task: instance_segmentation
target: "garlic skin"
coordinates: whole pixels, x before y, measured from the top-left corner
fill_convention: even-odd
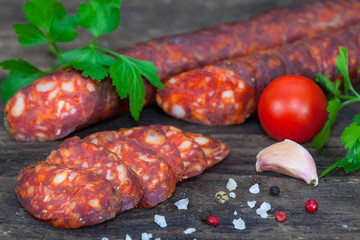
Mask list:
[[[257,172],[267,171],[271,171],[287,175],[296,178],[304,180],[304,181],[309,184],[313,183],[315,187],[318,183],[318,177],[315,163],[310,153],[303,147],[299,144],[287,139],[283,141],[273,144],[259,152],[257,156],[256,169]]]

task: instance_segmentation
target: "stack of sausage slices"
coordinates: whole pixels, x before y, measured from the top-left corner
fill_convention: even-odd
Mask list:
[[[95,133],[83,139],[72,137],[67,139],[42,162],[38,163],[34,166],[29,166],[21,170],[17,178],[16,194],[23,207],[34,217],[55,227],[68,228],[76,228],[100,223],[115,217],[118,212],[129,210],[135,207],[144,208],[152,207],[169,198],[175,189],[176,182],[201,174],[206,169],[223,160],[229,153],[229,147],[224,143],[216,139],[196,133],[184,132],[172,126],[164,125],[151,125],[113,131],[107,131]]]

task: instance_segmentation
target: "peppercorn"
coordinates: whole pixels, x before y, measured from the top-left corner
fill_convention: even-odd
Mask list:
[[[280,192],[280,188],[278,186],[274,185],[275,186],[270,187],[269,191],[270,195],[275,196],[277,196]]]
[[[211,225],[215,227],[219,224],[220,221],[218,217],[216,216],[209,216],[207,219],[207,224]]]
[[[281,223],[285,221],[287,217],[286,218],[286,214],[282,211],[278,211],[275,215],[276,222],[277,221]]]
[[[316,211],[317,211],[318,207],[318,202],[314,199],[310,199],[306,201],[305,204],[305,210],[310,213],[312,213]]]
[[[227,193],[224,191],[220,191],[215,194],[215,198],[216,202],[221,204],[225,204],[229,201],[229,197]]]

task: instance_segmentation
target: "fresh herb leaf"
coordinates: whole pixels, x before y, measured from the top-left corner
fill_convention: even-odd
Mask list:
[[[1,82],[1,90],[2,88],[1,97],[2,101],[5,103],[19,90],[24,87],[30,84],[47,73],[43,72],[23,59],[18,59],[16,60],[6,60],[0,63],[0,65],[4,70],[8,70],[11,72],[8,76],[5,81]]]
[[[337,115],[342,107],[346,106],[348,104],[356,102],[360,102],[360,96],[354,89],[351,83],[349,74],[347,49],[340,47],[339,50],[339,54],[337,58],[336,65],[339,74],[341,74],[344,80],[344,95],[342,95],[339,86],[338,79],[335,84],[332,83],[326,78],[318,74],[317,81],[325,87],[334,96],[329,100],[329,104],[327,109],[329,113],[329,118],[318,135],[314,137],[312,145],[321,152],[321,150],[326,142],[328,142],[330,135],[331,127],[334,123]],[[320,177],[324,176],[337,167],[342,167],[346,173],[347,172],[356,170],[360,168],[360,115],[356,115],[353,120],[353,121],[343,132],[341,139],[344,146],[348,151],[345,157],[329,167],[321,173]],[[349,95],[349,90],[350,90],[353,95]]]
[[[144,104],[145,98],[145,89],[143,85],[143,81],[142,76],[146,78],[156,87],[163,88],[163,86],[159,79],[158,75],[155,74],[156,69],[152,63],[143,61],[136,60],[125,56],[120,55],[118,59],[110,68],[110,75],[113,80],[113,84],[115,87],[121,98],[125,98],[129,95],[130,105],[130,111],[135,120],[139,120],[139,114]]]
[[[14,24],[13,27],[15,31],[18,35],[18,41],[25,47],[30,47],[43,44],[48,43],[48,40],[44,33],[36,26],[34,24],[30,24],[20,23],[18,24]]]
[[[53,24],[54,19],[61,19],[66,15],[66,11],[64,5],[56,0],[32,0],[25,3],[24,6],[24,11],[26,19],[31,23],[41,28],[46,32],[50,32]]]
[[[346,95],[348,95],[348,91],[350,88],[351,83],[348,68],[348,56],[347,49],[340,47],[339,50],[339,54],[337,57],[336,66],[338,73],[342,75],[344,79],[344,90]]]
[[[340,80],[336,80],[336,82],[334,83],[329,79],[320,73],[316,75],[316,82],[317,82],[321,85],[328,91],[333,95],[336,96],[340,94],[340,89],[339,89],[341,82]]]
[[[69,42],[75,40],[78,34],[76,31],[77,27],[76,18],[75,16],[64,16],[63,18],[59,19],[54,19],[50,32],[49,32],[51,37],[57,42]]]
[[[327,142],[329,141],[331,129],[331,125],[328,120],[324,125],[319,133],[313,138],[312,142],[312,146],[316,148],[319,152],[322,152],[322,149]]]
[[[5,70],[7,70],[21,72],[32,74],[33,73],[41,72],[42,71],[32,65],[28,62],[22,59],[19,59],[15,60],[6,60],[0,63],[0,66]]]
[[[82,73],[84,76],[93,78],[100,81],[107,77],[109,73],[109,67],[117,60],[107,55],[97,51],[93,48],[84,48],[66,52],[61,56],[60,62],[64,64],[70,63],[75,69],[84,71]]]
[[[78,10],[77,17],[77,21],[79,25],[89,30],[96,38],[101,35],[111,32],[117,29],[119,25],[121,0],[90,0],[90,2],[81,4]]]
[[[342,134],[341,138],[345,148],[348,149],[349,149],[354,146],[356,142],[360,139],[360,126],[359,122],[355,121],[353,121],[349,126],[345,128],[344,132]]]
[[[337,167],[341,167],[345,170],[344,171],[348,173],[348,172],[356,170],[360,168],[360,149],[359,138],[354,144],[348,151],[345,157],[346,158],[344,158],[340,160],[336,163]]]
[[[329,140],[330,136],[331,128],[335,121],[338,113],[342,107],[342,103],[336,98],[332,98],[329,102],[327,109],[329,116],[327,121],[324,125],[320,132],[315,136],[312,142],[313,147],[314,147],[320,152],[323,147]]]
[[[25,73],[23,72],[11,71],[5,81],[1,82],[1,90],[2,88],[1,97],[2,101],[5,103],[18,91],[24,87],[28,86],[29,85],[39,78],[45,75],[46,74],[42,72],[32,73]]]

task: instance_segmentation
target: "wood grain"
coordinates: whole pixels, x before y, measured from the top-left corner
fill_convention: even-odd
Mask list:
[[[127,114],[82,130],[72,135],[83,137],[95,132],[150,124],[170,124],[187,131],[203,133],[225,141],[231,148],[230,156],[201,175],[179,183],[172,197],[168,200],[151,209],[136,209],[119,214],[115,219],[99,225],[76,230],[66,229],[57,229],[34,219],[23,209],[17,200],[14,191],[17,174],[21,168],[45,159],[52,149],[56,148],[62,141],[39,143],[30,143],[16,142],[1,123],[0,128],[0,210],[0,239],[100,239],[105,236],[109,239],[124,239],[127,233],[134,239],[140,239],[143,232],[151,233],[153,238],[170,239],[343,239],[356,238],[356,233],[360,233],[360,171],[346,174],[341,170],[336,170],[321,180],[316,188],[300,180],[269,172],[260,174],[255,171],[255,156],[263,148],[275,142],[264,133],[255,116],[239,126],[210,127],[187,123],[167,116],[158,107],[147,107],[142,113],[140,121],[136,122]],[[193,30],[223,22],[243,19],[252,15],[274,7],[304,2],[300,0],[184,0],[180,1],[170,0],[124,0],[122,8],[122,18],[119,30],[100,39],[98,43],[113,49],[159,36]],[[12,23],[25,20],[21,10],[24,1],[16,0],[0,0],[0,9],[0,61],[11,58],[23,58],[42,68],[49,68],[54,60],[46,51],[46,47],[21,48],[11,27]],[[345,155],[340,138],[341,132],[351,121],[354,114],[358,112],[359,104],[353,104],[342,110],[323,155],[311,147],[311,143],[304,144],[316,161],[319,172]],[[237,180],[236,198],[231,200],[225,205],[219,205],[214,200],[214,194],[221,189],[226,191],[226,184],[229,178]],[[264,200],[271,204],[272,208],[267,219],[263,219],[247,206],[247,201],[257,200],[256,209]],[[201,212],[207,210],[220,217],[220,225],[214,228],[200,220]],[[304,212],[304,202],[311,197],[319,201],[319,210],[313,214]],[[256,195],[251,194],[248,190],[255,175],[261,178],[260,193]],[[185,211],[178,211],[173,203],[185,197],[190,198],[189,209]],[[246,222],[246,229],[242,231],[234,229],[232,220],[240,217]],[[275,213],[280,210],[285,211],[288,217],[285,223],[280,224],[274,220]],[[168,225],[163,229],[154,222],[154,214],[164,215]],[[272,197],[267,193],[271,185],[278,185],[282,191],[278,197]],[[84,30],[82,35],[72,47],[89,42],[89,36]],[[80,1],[64,1],[69,11],[74,12]],[[196,232],[186,236],[182,231],[190,227],[196,228]],[[7,73],[0,70],[0,81],[4,80]],[[0,119],[5,117],[1,110]],[[5,108],[1,102],[0,109]],[[239,212],[236,217],[234,211]]]

